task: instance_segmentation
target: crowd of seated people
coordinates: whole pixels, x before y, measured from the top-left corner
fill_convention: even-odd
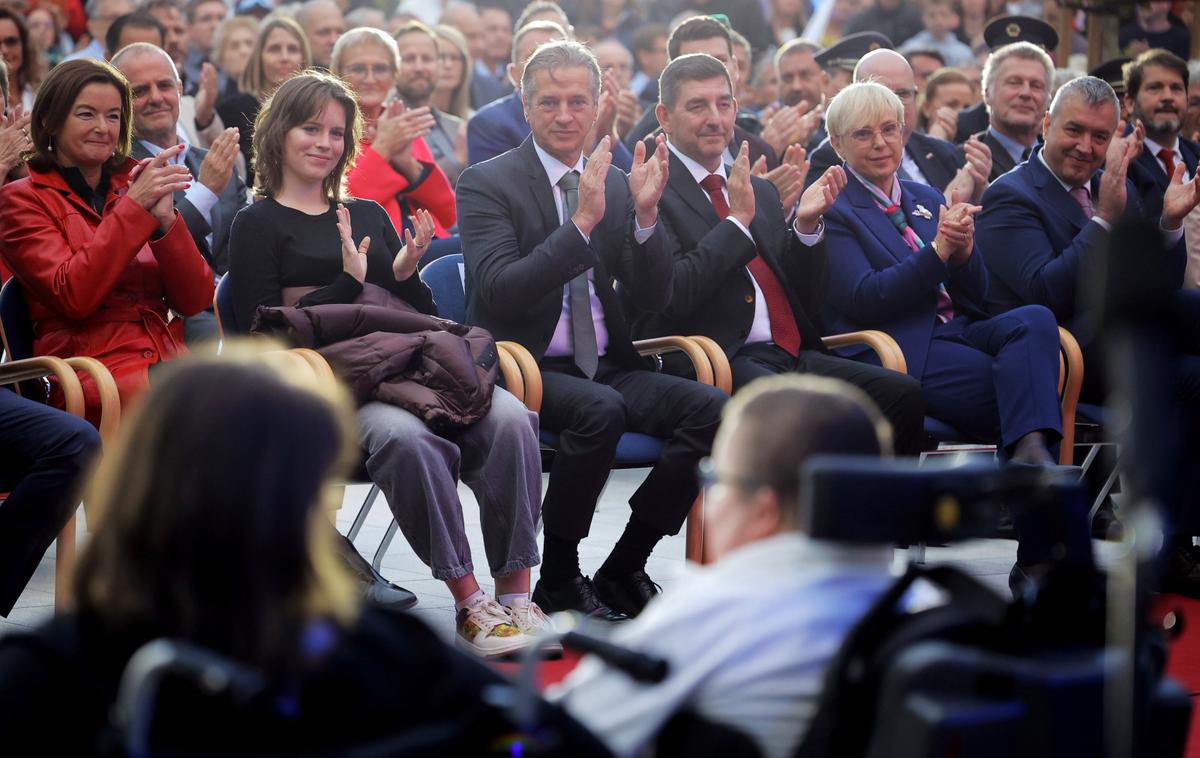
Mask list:
[[[815,15],[806,3],[573,3],[451,0],[439,9],[401,2],[391,14],[335,0],[87,0],[3,0],[0,4],[0,281],[23,298],[34,355],[95,357],[111,373],[125,409],[158,409],[137,417],[95,481],[121,480],[135,436],[160,432],[189,373],[160,367],[239,332],[286,333],[324,351],[357,400],[350,416],[246,365],[197,362],[197,370],[323,413],[336,440],[264,440],[323,455],[289,517],[306,525],[348,446],[384,497],[410,548],[454,599],[455,643],[481,657],[512,656],[556,631],[550,613],[571,611],[620,627],[619,639],[698,666],[729,667],[707,635],[740,639],[736,624],[777,600],[785,629],[822,624],[828,636],[791,659],[780,653],[776,675],[823,661],[878,586],[874,562],[863,558],[862,596],[825,619],[817,577],[790,568],[813,561],[857,569],[860,556],[834,555],[800,537],[789,470],[828,445],[914,457],[946,440],[990,446],[1004,463],[1042,467],[1073,459],[1062,401],[1060,327],[1083,348],[1082,401],[1100,409],[1109,399],[1106,341],[1088,291],[1118,226],[1143,218],[1156,224],[1166,253],[1144,262],[1171,286],[1170,309],[1182,332],[1170,387],[1181,420],[1200,417],[1200,159],[1188,93],[1195,67],[1177,53],[1188,29],[1157,3],[1131,14],[1120,36],[1132,58],[1087,76],[1058,59],[1055,27],[981,3],[876,1]],[[358,608],[411,607],[416,597],[385,579],[340,535],[307,550],[299,530],[290,549],[309,582],[236,601],[197,591],[159,609],[163,587],[146,587],[139,606],[120,602],[121,548],[152,515],[151,503],[191,499],[177,484],[142,501],[96,490],[106,515],[90,527],[76,613],[48,629],[122,664],[139,641],[174,632],[278,673],[305,663],[295,640],[330,623],[351,662],[361,635],[423,635]],[[63,389],[52,381],[46,405],[0,390],[0,546],[0,613],[9,611],[71,509],[99,445],[100,387],[81,374],[87,425],[67,416]],[[787,754],[805,728],[797,690],[763,681],[766,710],[675,680],[636,693],[589,661],[563,689],[563,706],[621,755],[642,750],[674,711],[686,706],[744,729],[767,754]],[[596,565],[579,551],[628,432],[657,441],[621,532]],[[706,495],[709,571],[696,586],[704,601],[660,588],[647,561]],[[1200,598],[1200,509],[1184,496],[1164,505],[1163,588]],[[190,618],[193,608],[272,608],[298,597],[282,624],[231,638]],[[679,335],[717,346],[708,359],[729,367],[727,388],[706,383],[678,355],[642,356],[637,341]],[[424,264],[460,253],[464,306],[457,325],[421,276]],[[459,481],[474,492],[494,593],[482,590],[467,538]],[[540,406],[497,376],[516,349],[540,375]],[[42,677],[47,663],[12,645],[0,668]],[[482,687],[483,674],[439,653],[426,664],[458,672],[464,687]],[[789,583],[737,596],[756,571],[788,572]],[[322,567],[332,555],[358,580],[349,594]],[[373,333],[405,335],[397,354],[356,341]],[[169,527],[195,531],[206,517],[197,510]],[[708,487],[696,467],[712,455],[717,485]],[[179,564],[175,581],[194,581],[205,569]],[[38,700],[5,715],[12,730]],[[229,491],[213,522],[247,493]],[[744,645],[775,657],[768,643],[746,635]],[[224,277],[227,307],[212,307]],[[353,334],[329,337],[341,317]]]

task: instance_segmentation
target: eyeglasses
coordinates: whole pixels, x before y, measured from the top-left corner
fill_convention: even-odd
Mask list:
[[[700,460],[696,468],[697,480],[701,489],[706,492],[710,490],[718,484],[747,491],[753,491],[769,485],[747,476],[739,476],[726,473],[718,472],[714,461],[709,456]]]
[[[365,79],[370,75],[377,79],[384,79],[394,76],[394,72],[392,67],[385,64],[354,64],[345,67],[344,71],[347,78]]]
[[[907,104],[915,100],[918,90],[914,88],[910,88],[906,89],[894,89],[893,92],[903,103]]]
[[[873,144],[877,135],[882,137],[885,142],[892,143],[899,141],[902,135],[902,125],[896,122],[888,122],[878,130],[867,128],[862,128],[851,131],[848,136],[853,141],[866,147]]]
[[[19,47],[21,43],[19,36],[9,36],[7,37],[0,38],[0,47]]]

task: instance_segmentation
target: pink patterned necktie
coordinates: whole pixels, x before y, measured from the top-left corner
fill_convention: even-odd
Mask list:
[[[1084,187],[1076,187],[1070,191],[1070,195],[1081,208],[1088,219],[1090,219],[1095,215],[1088,188]]]

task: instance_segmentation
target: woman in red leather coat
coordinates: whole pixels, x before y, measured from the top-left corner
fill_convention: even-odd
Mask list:
[[[405,109],[403,103],[393,99],[400,63],[399,50],[394,40],[387,34],[371,28],[353,29],[340,38],[332,54],[332,72],[346,81],[355,92],[367,127],[358,160],[347,176],[347,188],[352,196],[377,201],[387,212],[399,234],[411,224],[408,219],[420,209],[428,210],[435,223],[434,238],[446,238],[456,222],[455,193],[446,175],[437,164],[423,138],[434,126],[434,118],[428,108]]]
[[[182,320],[170,314],[193,315],[211,304],[214,278],[173,205],[173,192],[185,189],[192,180],[185,165],[171,165],[180,148],[165,149],[157,158],[136,162],[128,158],[131,145],[131,96],[126,78],[107,64],[91,59],[64,62],[54,68],[43,84],[32,111],[30,176],[0,188],[0,254],[25,292],[35,328],[35,353],[62,356],[86,355],[99,359],[112,372],[124,403],[145,386],[150,365],[183,353]],[[90,414],[98,410],[96,387],[88,380],[83,381]]]

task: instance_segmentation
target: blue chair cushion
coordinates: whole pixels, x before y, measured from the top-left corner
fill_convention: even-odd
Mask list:
[[[421,279],[431,289],[440,317],[459,323],[466,323],[466,308],[464,286],[464,260],[462,254],[450,254],[437,259],[420,270]]]
[[[930,416],[924,416],[924,431],[927,438],[934,444],[930,447],[936,447],[937,443],[946,442],[962,442],[967,441],[966,435],[945,422]]]
[[[648,466],[656,463],[661,454],[664,443],[662,439],[639,433],[628,432],[623,434],[618,443],[615,464],[619,467],[627,467]],[[551,448],[557,448],[559,441],[559,435],[554,432],[543,430],[539,433],[541,442]]]

